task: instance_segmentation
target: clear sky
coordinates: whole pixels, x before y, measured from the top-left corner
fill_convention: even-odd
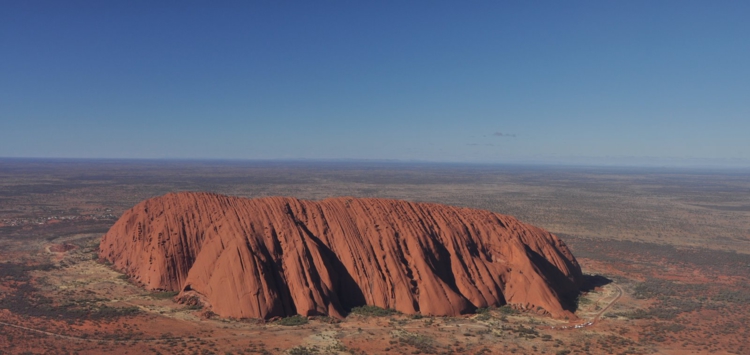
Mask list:
[[[0,1],[0,157],[295,159],[383,159],[460,162],[578,162],[599,164],[697,161],[750,167],[750,1],[347,1],[307,1],[170,2],[158,1]]]

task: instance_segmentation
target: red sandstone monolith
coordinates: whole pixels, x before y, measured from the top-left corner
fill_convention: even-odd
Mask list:
[[[99,256],[149,289],[179,291],[178,299],[200,303],[220,316],[243,318],[267,318],[297,314],[343,316],[353,307],[367,304],[394,309],[407,314],[456,315],[472,312],[475,308],[510,304],[529,309],[542,309],[557,318],[574,317],[564,300],[576,296],[583,279],[580,267],[566,245],[553,234],[510,217],[488,211],[434,204],[385,199],[332,198],[319,201],[308,201],[285,197],[249,199],[206,193],[171,193],[143,201],[123,214],[101,240]]]

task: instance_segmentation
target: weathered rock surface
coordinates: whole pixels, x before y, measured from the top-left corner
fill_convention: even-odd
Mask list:
[[[477,307],[498,306],[508,303],[531,309],[541,308],[555,317],[573,317],[564,300],[576,296],[583,279],[578,263],[562,241],[550,233],[507,216],[487,211],[433,204],[381,199],[332,198],[321,201],[308,201],[284,197],[249,199],[206,193],[172,193],[143,201],[123,214],[101,241],[100,256],[150,289],[180,291],[178,298],[198,300],[220,316],[262,318],[297,314],[343,316],[352,307],[366,304],[395,309],[406,314],[457,315],[473,311]]]

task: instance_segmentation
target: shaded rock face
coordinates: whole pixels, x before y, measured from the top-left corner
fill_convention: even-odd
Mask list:
[[[204,193],[173,193],[143,201],[125,213],[102,238],[99,255],[149,289],[180,291],[178,298],[201,302],[220,316],[243,318],[267,318],[297,314],[342,317],[353,307],[367,304],[394,309],[407,314],[456,315],[471,312],[476,308],[512,304],[529,309],[542,309],[555,317],[574,317],[564,300],[576,296],[583,279],[579,265],[564,243],[549,232],[520,222],[514,218],[487,211],[433,204],[381,199],[332,198],[321,201],[308,201],[282,197],[247,199]]]

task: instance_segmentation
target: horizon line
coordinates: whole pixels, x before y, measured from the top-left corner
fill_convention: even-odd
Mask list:
[[[639,168],[672,169],[739,170],[750,170],[750,160],[740,159],[673,158],[635,157],[570,157],[557,159],[543,158],[520,159],[504,161],[446,161],[407,159],[377,159],[355,158],[122,158],[100,157],[12,157],[0,156],[0,161],[6,160],[24,161],[95,162],[158,162],[208,163],[212,162],[221,163],[339,163],[364,164],[369,163],[402,165],[406,164],[429,165],[499,166],[557,167],[584,168]],[[579,160],[590,160],[585,163]],[[736,164],[726,164],[732,161]],[[642,160],[637,162],[632,160]]]

